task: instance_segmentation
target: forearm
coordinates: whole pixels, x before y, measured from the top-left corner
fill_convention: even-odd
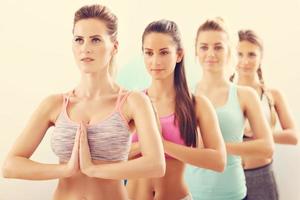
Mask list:
[[[283,130],[274,132],[273,137],[274,138],[274,142],[278,144],[284,144],[297,145],[298,141],[298,133],[293,129],[286,129],[288,130]]]
[[[274,148],[274,147],[273,143],[268,141],[264,139],[256,139],[254,140],[241,142],[239,143],[226,143],[226,147],[228,155],[229,154],[236,155],[244,157],[250,157],[267,158],[271,158],[273,154]]]
[[[165,171],[165,160],[159,161],[156,159],[145,157],[147,156],[142,156],[142,157],[124,162],[105,164],[92,165],[90,166],[86,169],[84,171],[85,174],[91,177],[101,178],[106,179],[135,179],[140,178],[161,177],[164,175]]]
[[[23,157],[13,157],[15,158],[11,158],[5,162],[2,170],[4,178],[13,178],[31,180],[45,180],[61,178],[66,176],[66,165],[60,164],[47,164],[39,163]]]
[[[214,149],[202,148],[195,148],[187,147],[185,146],[172,143],[173,142],[164,141],[164,144],[165,152],[169,155],[185,163],[186,163],[197,166],[197,167],[209,169],[216,171],[221,172],[224,170],[226,163],[226,155],[225,155],[220,151]]]

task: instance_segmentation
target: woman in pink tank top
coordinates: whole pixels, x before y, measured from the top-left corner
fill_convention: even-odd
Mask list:
[[[75,14],[73,30],[73,53],[81,75],[80,81],[77,87],[69,93],[49,96],[42,102],[13,146],[4,162],[3,175],[8,178],[35,180],[59,179],[58,185],[54,193],[53,199],[73,200],[78,199],[99,200],[97,199],[114,200],[128,199],[122,179],[129,178],[137,179],[143,177],[162,177],[165,172],[165,162],[163,154],[163,147],[151,103],[141,92],[125,92],[117,85],[112,77],[113,67],[111,63],[118,49],[117,34],[117,17],[109,11],[107,7],[99,5],[81,7]],[[51,147],[60,160],[58,164],[45,164],[29,159],[40,143],[48,129],[54,126],[51,138]],[[127,161],[131,140],[131,134],[134,130],[138,131],[143,156],[134,160]]]
[[[177,26],[174,22],[166,20],[161,20],[150,23],[144,31],[142,39],[144,59],[147,70],[152,78],[152,82],[146,93],[150,98],[159,118],[164,149],[166,156],[166,173],[164,177],[156,178],[129,179],[127,187],[129,198],[133,200],[169,200],[192,199],[183,177],[185,166],[185,162],[202,168],[210,169],[216,171],[223,172],[226,161],[226,154],[225,147],[218,124],[217,118],[212,106],[204,96],[193,97],[189,91],[185,75],[184,62],[184,54],[179,31]],[[134,136],[130,156],[130,158],[135,159],[141,154],[140,139]]]

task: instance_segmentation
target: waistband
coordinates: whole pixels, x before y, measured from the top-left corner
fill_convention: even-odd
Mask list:
[[[273,161],[271,161],[271,162],[263,166],[257,168],[249,169],[244,169],[244,172],[248,174],[252,174],[252,173],[254,174],[268,172],[273,171]]]

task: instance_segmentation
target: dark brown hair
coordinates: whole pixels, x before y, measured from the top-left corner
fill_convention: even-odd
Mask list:
[[[186,78],[184,63],[184,57],[179,63],[176,63],[174,76],[175,96],[175,117],[174,124],[179,123],[179,126],[181,137],[185,142],[186,145],[195,147],[197,144],[197,122],[195,110],[195,101],[194,97],[190,94],[187,83]],[[147,35],[151,33],[160,33],[169,35],[173,40],[177,47],[177,51],[183,50],[180,33],[177,25],[175,22],[167,20],[158,20],[160,21],[155,21],[149,24],[144,31],[142,38],[142,44],[144,44],[144,40]]]
[[[268,101],[269,106],[271,113],[271,126],[273,129],[276,123],[276,112],[274,106],[274,102],[271,94],[266,90],[265,83],[263,77],[262,69],[261,68],[261,64],[260,64],[257,70],[257,75],[259,79],[260,82],[261,92],[262,90],[261,99],[263,95],[265,95]],[[239,42],[246,41],[259,47],[262,55],[263,53],[263,43],[262,41],[254,31],[250,30],[241,30],[238,32]],[[235,72],[230,78],[230,81],[233,81],[235,76]]]
[[[117,41],[118,25],[118,20],[116,16],[105,6],[97,4],[93,4],[95,5],[90,5],[84,6],[79,9],[75,12],[73,24],[73,32],[74,30],[75,24],[79,21],[85,19],[97,19],[104,22],[105,23],[107,28],[107,32],[110,37],[111,41],[113,42]],[[109,70],[111,75],[114,75],[115,69],[113,66],[113,56],[110,62],[110,66]]]

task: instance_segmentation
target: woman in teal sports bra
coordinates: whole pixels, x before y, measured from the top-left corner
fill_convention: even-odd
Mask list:
[[[261,64],[264,50],[262,41],[254,31],[250,30],[240,30],[238,33],[239,41],[237,49],[238,53],[238,63],[236,69],[238,79],[234,80],[235,74],[232,75],[231,80],[232,81],[236,81],[238,85],[248,86],[253,88],[257,93],[264,110],[264,114],[272,130],[274,142],[280,144],[287,144],[296,145],[298,141],[298,134],[294,120],[288,108],[288,106],[282,93],[277,89],[266,87],[263,77],[262,68]],[[247,191],[247,196],[248,200],[278,200],[280,195],[278,191],[273,169],[272,158],[264,158],[248,157],[242,157],[246,179]],[[252,140],[253,136],[251,128],[247,126],[244,132],[244,140]],[[277,116],[282,130],[275,129],[277,121]]]
[[[206,95],[212,103],[215,108],[224,140],[226,144],[227,154],[227,163],[224,173],[219,173],[204,169],[196,168],[192,166],[188,166],[186,170],[185,177],[192,195],[195,200],[240,200],[246,198],[246,188],[245,177],[240,156],[246,155],[255,157],[268,158],[272,157],[274,146],[271,135],[271,131],[265,119],[257,96],[252,89],[245,87],[237,86],[229,82],[228,78],[226,78],[226,69],[230,64],[230,59],[234,49],[230,47],[230,38],[226,27],[221,17],[216,19],[208,20],[199,27],[197,32],[195,45],[197,58],[203,70],[203,75],[196,87],[196,95]],[[245,119],[249,120],[252,129],[255,136],[255,140],[247,142],[243,142],[243,132]]]
[[[80,8],[75,14],[73,32],[73,54],[81,75],[79,84],[70,92],[63,94],[52,95],[45,99],[34,113],[29,122],[11,149],[4,163],[3,170],[3,177],[32,180],[40,180],[59,179],[53,198],[55,200],[69,200],[80,199],[97,200],[101,199],[110,200],[129,200],[122,178],[159,177],[163,176],[165,171],[165,163],[160,133],[150,101],[140,92],[129,92],[122,89],[114,80],[110,72],[112,68],[111,62],[118,49],[117,34],[117,18],[107,7],[100,5],[92,5]],[[59,163],[53,164],[47,164],[34,161],[30,158],[40,143],[48,129],[54,126],[51,138],[51,145],[52,149],[59,159]],[[131,134],[136,129],[139,135],[141,148],[143,156],[134,160],[127,161],[131,140]]]
[[[226,152],[225,147],[218,124],[217,118],[215,114],[212,106],[205,96],[201,96],[194,98],[188,89],[185,73],[184,58],[184,52],[178,27],[175,22],[167,20],[159,20],[149,24],[144,31],[142,39],[144,60],[146,68],[152,79],[150,87],[144,91],[151,100],[158,116],[161,128],[166,160],[166,172],[164,176],[160,178],[155,178],[129,179],[127,185],[128,195],[131,200],[191,200],[192,198],[183,177],[186,162],[196,166],[220,172],[224,170],[226,158]],[[138,137],[134,135],[130,156],[134,158],[139,157],[140,150]],[[200,129],[201,137],[199,134],[198,129]]]

